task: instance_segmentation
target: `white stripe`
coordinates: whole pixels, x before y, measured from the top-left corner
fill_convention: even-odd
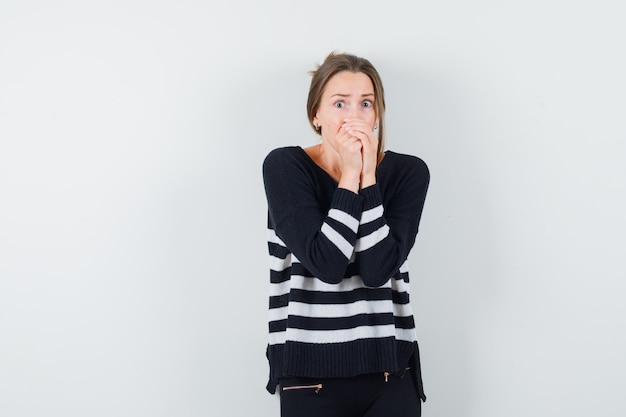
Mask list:
[[[286,269],[292,265],[292,258],[290,254],[289,253],[285,259],[270,255],[270,269],[277,272],[280,272]]]
[[[382,205],[380,205],[368,210],[365,210],[362,214],[360,222],[362,225],[373,221],[383,216],[383,209]]]
[[[367,288],[362,281],[359,275],[344,280],[338,284],[332,284],[326,283],[316,278],[306,277],[299,275],[293,275],[289,280],[278,283],[270,283],[269,288],[269,296],[278,296],[287,294],[293,289],[298,289],[313,292],[324,292],[331,293],[348,292],[362,288]],[[378,288],[390,288],[398,292],[405,292],[410,293],[410,284],[401,279],[391,279]],[[377,302],[382,300],[372,301]]]
[[[347,213],[337,209],[331,209],[328,213],[328,217],[332,218],[349,227],[352,231],[356,233],[359,225],[359,221],[355,218]]]
[[[300,275],[292,275],[289,280],[278,283],[270,283],[270,296],[275,296],[287,294],[292,289],[299,289],[314,292],[314,291],[335,293],[340,292],[347,292],[362,288],[370,288],[365,286],[360,276],[357,275],[350,278],[343,279],[340,283],[336,284],[326,283],[315,277],[307,277]],[[384,284],[376,288],[389,288],[396,289],[401,292],[406,291],[407,285],[401,280],[390,279]]]
[[[283,320],[287,318],[288,312],[288,307],[284,306],[286,307],[274,308],[270,309],[268,313],[268,322]]]
[[[396,330],[393,324],[388,325],[374,326],[362,326],[350,329],[334,330],[317,330],[287,329],[286,340],[308,343],[342,343],[362,339],[377,338],[392,337],[396,335]]]
[[[410,304],[394,304],[393,307],[393,311],[394,317],[409,317],[413,316],[413,311]]]
[[[346,330],[324,331],[314,331],[294,329],[289,329],[289,340],[311,343],[336,343],[352,341],[361,338],[390,337],[393,336],[398,340],[413,342],[417,340],[415,329],[397,329],[392,325],[387,325],[383,326],[367,326]],[[284,344],[287,339],[287,331],[275,332],[269,334],[269,345]]]
[[[305,317],[316,318],[325,318],[348,317],[354,316],[360,314],[364,314],[387,313],[392,311],[392,300],[385,300],[369,301],[363,300],[345,304],[309,304],[298,302],[291,302],[289,305],[289,314]]]
[[[268,229],[267,234],[267,238],[269,243],[273,243],[286,247],[285,243],[278,237],[273,229]]]
[[[374,246],[388,236],[390,228],[386,225],[385,225],[376,231],[372,233],[357,240],[355,247],[355,252],[361,252],[366,250]]]
[[[273,332],[269,334],[269,342],[268,342],[270,345],[283,344],[286,342],[286,333],[287,332],[284,331],[280,332]]]
[[[325,222],[322,226],[321,231],[344,255],[347,259],[351,258],[354,250],[353,246],[340,234],[331,227]]]
[[[411,342],[417,341],[416,333],[414,328],[412,329],[395,329],[395,336],[397,340],[399,340]]]
[[[299,276],[294,276],[293,287],[309,291],[332,292],[348,292],[359,288],[363,288],[363,282],[359,275],[347,278],[336,284],[326,283],[317,278],[309,279]]]
[[[277,296],[284,295],[290,292],[291,287],[291,283],[290,280],[288,280],[278,283],[271,283],[269,289],[269,296]]]
[[[337,284],[332,284],[326,283],[317,278],[304,277],[299,275],[294,275],[291,277],[292,283],[292,288],[302,289],[309,291],[338,292],[346,292],[361,288],[366,288],[360,276],[357,275],[343,280]],[[391,283],[387,283],[386,287],[391,287]]]
[[[387,300],[381,300],[377,301],[358,301],[353,303],[336,305],[337,304],[326,304],[320,305],[295,302],[291,302],[288,307],[283,307],[270,309],[268,315],[268,321],[275,321],[287,319],[288,314],[298,316],[313,318],[328,318],[349,317],[361,314],[377,314],[393,312],[394,317],[409,317],[413,314],[412,309],[410,304],[395,304],[390,308],[391,301]]]
[[[399,292],[405,292],[409,293],[410,291],[410,284],[401,279],[392,279],[391,282],[391,288],[396,291]]]
[[[291,302],[288,307],[283,307],[270,310],[271,321],[286,319],[288,314],[293,315],[312,318],[326,318],[349,317],[361,314],[377,314],[393,312],[394,316],[399,317],[409,317],[413,313],[410,304],[394,304],[389,300],[367,301],[363,300],[347,304],[309,304],[297,302]]]
[[[378,300],[372,301],[361,300],[346,304],[309,304],[292,301],[289,305],[291,314],[308,317],[346,317],[358,314],[377,313],[384,313],[389,311],[388,305],[393,302],[389,300]],[[344,280],[341,284],[328,284],[316,278],[308,278],[295,275],[289,280],[269,285],[269,296],[274,297],[288,294],[293,289],[302,289],[306,291],[335,292],[347,292],[359,288],[363,288],[359,277]],[[398,292],[409,292],[411,286],[403,280],[388,280],[385,286],[391,285],[392,289]],[[412,314],[410,304],[393,304],[394,316],[407,317]],[[287,312],[284,310],[282,318],[286,317]],[[315,285],[305,285],[311,282]]]

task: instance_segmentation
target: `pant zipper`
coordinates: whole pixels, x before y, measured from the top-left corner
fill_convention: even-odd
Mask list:
[[[389,377],[391,374],[392,373],[386,371],[382,374],[384,375],[385,382],[388,382],[389,378]],[[406,371],[411,369],[412,368],[408,367],[404,370]]]
[[[319,393],[319,392],[322,388],[323,387],[321,383],[320,384],[310,385],[291,386],[285,387],[282,388],[283,391],[293,390],[302,389],[315,389],[315,393]]]

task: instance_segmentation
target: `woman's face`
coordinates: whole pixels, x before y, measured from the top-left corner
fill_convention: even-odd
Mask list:
[[[374,88],[370,79],[366,74],[359,72],[355,73],[347,71],[343,71],[334,75],[327,83],[323,92],[317,112],[313,122],[321,127],[322,139],[334,148],[335,139],[346,119],[361,119],[373,128],[377,121],[376,116]]]

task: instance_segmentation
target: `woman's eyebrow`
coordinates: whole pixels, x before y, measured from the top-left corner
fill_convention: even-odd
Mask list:
[[[331,98],[336,96],[343,97],[349,97],[352,95],[348,94],[341,93],[337,93],[332,95],[331,94]],[[361,97],[373,96],[376,94],[372,93],[364,93],[366,94],[362,94]]]

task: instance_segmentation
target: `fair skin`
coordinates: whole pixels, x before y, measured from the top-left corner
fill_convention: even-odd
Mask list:
[[[320,144],[305,149],[308,155],[332,177],[338,182],[338,187],[358,193],[359,189],[368,187],[376,183],[375,171],[379,159],[378,150],[378,139],[374,129],[377,119],[374,103],[375,98],[373,85],[366,73],[343,71],[333,76],[326,84],[313,123],[321,127],[322,140]]]

